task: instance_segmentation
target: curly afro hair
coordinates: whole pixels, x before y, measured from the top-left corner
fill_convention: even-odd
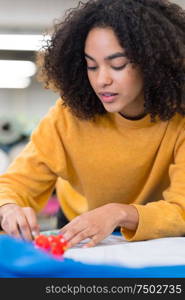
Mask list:
[[[43,50],[43,62],[41,70],[44,80],[46,89],[52,84],[59,93],[65,103],[76,116],[82,119],[92,119],[97,115],[102,115],[107,113],[102,104],[97,97],[92,88],[88,80],[86,63],[84,55],[84,47],[86,38],[89,31],[95,27],[112,28],[131,63],[138,65],[142,72],[144,80],[145,112],[150,114],[152,121],[157,116],[163,121],[170,120],[176,112],[185,116],[185,12],[180,6],[165,0],[91,0],[85,3],[79,2],[78,7],[67,11],[63,21],[55,25],[53,35]]]

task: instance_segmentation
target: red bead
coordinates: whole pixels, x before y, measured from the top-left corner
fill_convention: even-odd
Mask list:
[[[51,235],[50,236],[40,235],[36,237],[34,242],[37,247],[38,245],[38,247],[48,251],[54,255],[62,255],[66,249],[67,247],[67,242],[63,237],[61,234],[57,236]]]
[[[56,240],[56,236],[52,235],[51,234],[48,238],[49,242],[51,243],[56,242],[57,238]]]
[[[59,234],[58,237],[61,244],[65,247],[67,247],[68,243],[64,238],[62,234]]]
[[[59,245],[57,245],[51,248],[51,253],[54,255],[62,255],[64,252],[63,247],[62,249],[61,245],[57,244]]]
[[[50,244],[47,237],[43,235],[40,235],[36,237],[35,240],[35,244],[39,247],[47,250],[48,249],[50,248]]]

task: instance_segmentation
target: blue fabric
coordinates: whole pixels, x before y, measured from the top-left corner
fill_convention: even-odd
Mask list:
[[[34,248],[33,244],[21,240],[17,240],[8,236],[2,235],[0,238],[0,277],[7,277],[9,278],[20,277],[24,278],[29,277],[37,277],[35,278],[43,277],[50,278],[54,277],[69,278],[149,278],[154,278],[158,277],[163,278],[185,278],[185,265],[181,266],[156,267],[138,268],[128,268],[115,266],[95,265],[90,265],[76,262],[70,259],[66,259],[62,260],[53,258],[52,256],[40,250]]]

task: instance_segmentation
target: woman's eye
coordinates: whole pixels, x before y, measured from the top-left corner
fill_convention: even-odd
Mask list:
[[[90,70],[96,70],[97,67],[91,67],[87,66],[87,69]]]
[[[124,63],[126,64],[117,67],[115,66],[111,66],[112,69],[117,70],[121,70],[125,68],[128,63]],[[87,66],[87,69],[90,70],[95,70],[98,68],[95,66],[91,66],[93,67]]]
[[[124,69],[127,65],[127,63],[123,65],[118,67],[113,66],[111,67],[115,70],[120,70]]]

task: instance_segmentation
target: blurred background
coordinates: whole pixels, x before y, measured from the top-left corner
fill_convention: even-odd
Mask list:
[[[49,90],[44,89],[41,83],[36,80],[36,67],[35,63],[36,52],[43,44],[43,37],[53,25],[57,18],[61,19],[64,15],[65,11],[69,8],[77,6],[79,0],[34,0],[30,1],[20,0],[0,0],[0,148],[8,153],[12,148],[12,144],[17,143],[21,138],[23,141],[25,136],[29,136],[31,132],[38,122],[55,102],[59,95]],[[0,172],[4,171],[0,163]],[[12,159],[15,154],[11,153],[10,158]]]
[[[10,163],[20,152],[28,141],[32,131],[51,106],[54,104],[59,95],[50,90],[44,89],[42,85],[36,78],[37,69],[35,63],[36,52],[43,44],[43,35],[47,34],[53,26],[57,19],[62,19],[67,9],[78,6],[78,0],[6,0],[0,0],[0,174],[4,173]],[[39,216],[42,231],[44,230],[56,228],[57,224],[57,218],[59,209],[57,200],[54,193],[46,206]],[[180,5],[185,8],[185,0],[175,0],[171,1]]]
[[[4,173],[11,162],[20,152],[25,146],[29,139],[30,135],[40,120],[47,112],[50,107],[54,105],[59,95],[50,90],[46,90],[36,78],[37,70],[35,63],[36,52],[43,44],[43,36],[47,34],[56,22],[56,19],[62,19],[67,9],[77,7],[79,0],[34,0],[30,1],[26,0],[0,0],[0,174]],[[57,199],[54,191],[46,206],[38,217],[41,228],[41,230],[55,229],[57,226],[59,208]]]

